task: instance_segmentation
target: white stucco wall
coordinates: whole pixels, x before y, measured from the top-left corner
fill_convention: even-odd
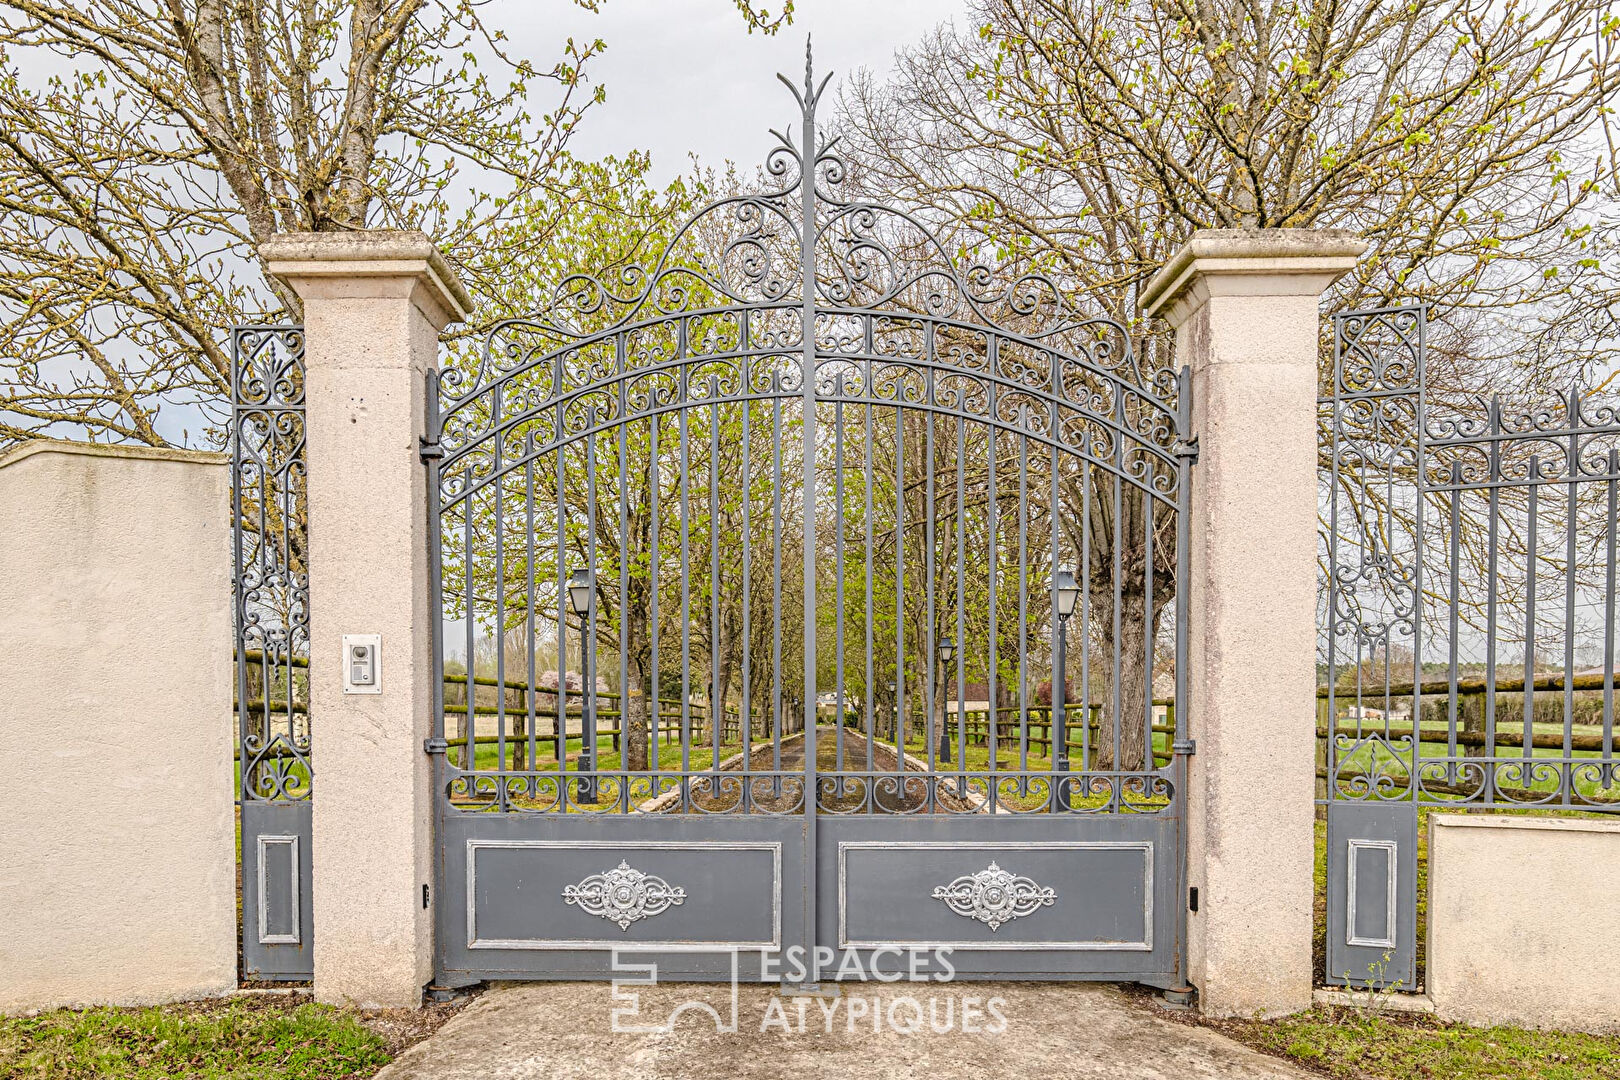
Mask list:
[[[1499,1025],[1620,1033],[1620,892],[1615,885],[1620,869],[1620,821],[1444,815],[1429,816],[1429,891],[1426,988],[1440,1018],[1482,1026]]]
[[[228,468],[222,455],[41,441],[0,456],[0,1012],[83,1003],[147,1003],[219,994],[236,985]]]

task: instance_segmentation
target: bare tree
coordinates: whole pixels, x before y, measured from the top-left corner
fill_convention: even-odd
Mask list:
[[[900,55],[889,79],[860,75],[843,97],[841,121],[862,186],[923,207],[967,251],[992,254],[1014,270],[1042,269],[1072,293],[1076,306],[1111,316],[1131,328],[1139,356],[1163,356],[1164,343],[1138,306],[1142,285],[1193,229],[1209,227],[1345,227],[1370,240],[1369,255],[1329,302],[1336,308],[1411,298],[1443,304],[1449,317],[1431,341],[1431,384],[1440,395],[1475,392],[1486,374],[1515,368],[1539,387],[1613,365],[1613,340],[1591,333],[1593,301],[1603,290],[1598,231],[1610,166],[1600,132],[1605,103],[1620,78],[1610,56],[1619,29],[1600,0],[1531,7],[1478,0],[1402,4],[1365,0],[1338,5],[1226,0],[975,0],[966,28],[941,27]],[[1116,538],[1122,565],[1141,567],[1147,517],[1132,511],[1115,528],[1106,501],[1092,504],[1089,588],[1105,626],[1111,621]],[[1147,602],[1139,573],[1117,590],[1130,627]],[[1173,544],[1155,542],[1155,591],[1173,580]],[[1140,668],[1156,629],[1119,645],[1130,655],[1121,676]],[[1141,679],[1123,679],[1116,692],[1133,702],[1146,691]],[[1070,492],[1066,530],[1080,530],[1080,504]],[[1127,743],[1119,767],[1135,768],[1145,753]]]
[[[230,376],[219,329],[243,318],[299,318],[298,298],[259,265],[254,247],[278,231],[419,228],[432,233],[477,297],[489,297],[583,193],[567,142],[603,88],[586,84],[585,65],[605,46],[568,39],[546,65],[517,56],[473,0],[163,0],[3,0],[0,4],[0,440],[52,435],[161,444],[220,433],[183,432],[158,418],[165,407],[202,406],[205,423],[219,424]],[[792,13],[790,3],[776,16],[734,0],[750,27],[772,32]],[[592,11],[602,0],[573,0]]]

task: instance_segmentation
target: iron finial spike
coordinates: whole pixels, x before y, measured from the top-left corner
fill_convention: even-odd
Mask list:
[[[812,35],[807,32],[806,43],[805,86],[806,100],[813,98],[812,52]]]

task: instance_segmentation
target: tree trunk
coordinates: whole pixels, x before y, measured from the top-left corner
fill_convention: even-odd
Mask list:
[[[1134,771],[1152,767],[1147,763],[1148,731],[1152,713],[1147,701],[1147,659],[1153,636],[1145,623],[1145,593],[1139,588],[1126,588],[1121,591],[1119,636],[1101,656],[1093,656],[1093,664],[1104,664],[1111,679],[1116,646],[1119,654],[1119,679],[1102,701],[1093,758],[1096,769]],[[1113,597],[1111,593],[1094,601],[1092,610],[1107,638],[1113,634]],[[1119,721],[1119,755],[1116,763],[1114,752],[1116,704]],[[1159,617],[1156,607],[1154,621]]]
[[[647,698],[643,690],[643,680],[638,672],[632,671],[629,680],[629,695],[621,710],[621,724],[626,752],[627,769],[632,772],[649,770],[649,755],[647,712]]]

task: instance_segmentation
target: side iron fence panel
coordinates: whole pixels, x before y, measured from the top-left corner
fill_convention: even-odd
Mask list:
[[[1335,318],[1332,396],[1323,400],[1323,685],[1319,691],[1320,793],[1328,809],[1326,978],[1330,983],[1412,988],[1419,984],[1417,849],[1421,814],[1448,807],[1612,812],[1620,808],[1613,738],[1616,499],[1620,475],[1620,400],[1578,387],[1548,398],[1453,393],[1427,385],[1429,323],[1423,306],[1345,312]]]
[[[308,622],[303,339],[301,326],[236,327],[232,332],[233,393],[232,459],[238,786],[241,810],[242,962],[245,978],[265,980],[304,980],[313,977],[313,923],[311,905],[311,810],[312,778],[308,700]]]

